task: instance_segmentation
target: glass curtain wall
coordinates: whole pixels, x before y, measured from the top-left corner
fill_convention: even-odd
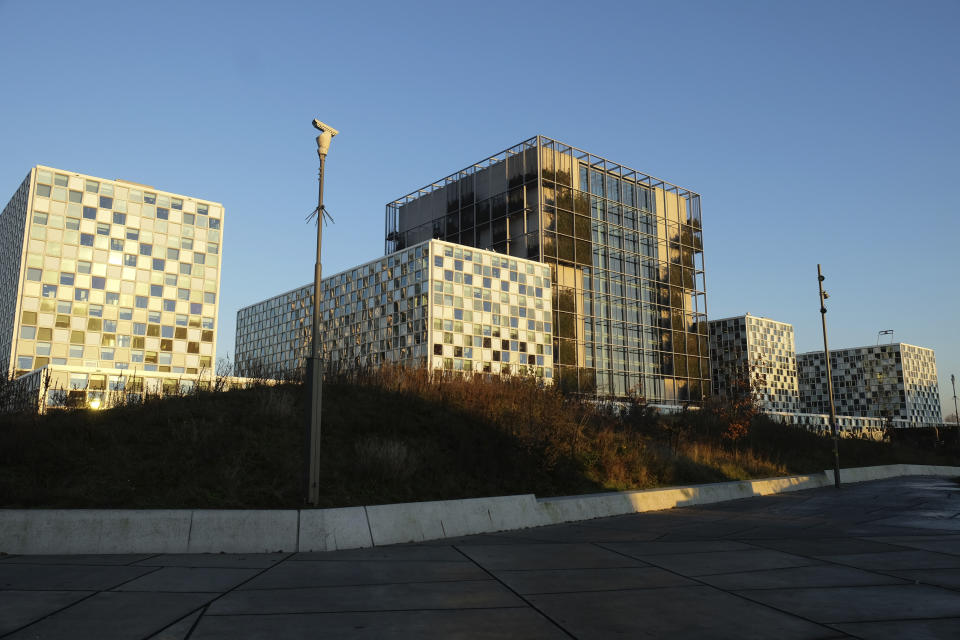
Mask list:
[[[640,396],[657,403],[700,402],[710,389],[705,284],[699,195],[540,135],[387,205],[386,242],[388,253],[431,237],[538,260],[550,265],[554,291],[554,359],[556,381],[564,390],[601,396]]]

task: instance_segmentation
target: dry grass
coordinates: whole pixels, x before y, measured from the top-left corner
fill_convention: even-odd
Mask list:
[[[748,434],[734,442],[727,438],[723,411],[712,408],[659,417],[637,402],[620,415],[604,407],[567,396],[526,379],[450,378],[424,370],[383,369],[328,376],[325,384],[321,470],[322,507],[529,493],[543,496],[709,482],[815,471],[833,466],[829,440],[755,417]],[[161,400],[99,412],[81,411],[1,418],[0,427],[0,506],[125,507],[289,507],[301,505],[305,398],[302,384],[290,383]],[[840,454],[846,466],[900,462],[958,464],[957,444],[934,449],[929,442],[884,443],[843,441]]]

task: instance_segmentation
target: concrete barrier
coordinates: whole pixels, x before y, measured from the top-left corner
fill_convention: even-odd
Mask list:
[[[833,485],[833,470],[815,474],[691,486],[538,499],[532,494],[497,497],[328,509],[278,510],[126,510],[64,509],[0,510],[0,553],[22,554],[201,553],[251,553],[285,551],[331,551],[446,538],[517,529],[718,502]],[[907,475],[960,476],[960,467],[897,464],[841,470],[841,483],[855,483]]]
[[[186,548],[186,553],[266,553],[284,551],[290,552],[298,550],[298,519],[299,515],[297,510],[194,510],[192,514],[191,529]]]
[[[840,470],[841,483],[854,483],[891,478],[900,476],[915,475],[960,476],[960,467],[928,465],[900,464],[878,466],[850,468]],[[834,473],[833,469],[823,471],[828,480],[828,484],[834,484]]]
[[[608,493],[541,499],[540,504],[553,524],[631,513],[661,510],[684,506],[690,506],[819,487],[826,485],[826,478],[821,473],[809,476],[796,476],[758,480],[717,483],[684,487]]]
[[[329,551],[370,547],[374,546],[369,527],[366,507],[349,507],[347,508],[317,509],[305,509],[300,512],[298,551]]]
[[[372,538],[374,546],[427,540],[537,526],[550,523],[541,510],[533,494],[512,496],[370,506],[366,508]]]
[[[0,510],[0,551],[8,553],[37,554],[102,554],[125,553],[179,553],[187,551],[192,512],[184,510],[37,509],[33,510]]]

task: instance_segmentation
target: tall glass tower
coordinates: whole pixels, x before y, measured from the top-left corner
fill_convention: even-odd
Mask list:
[[[434,238],[550,264],[554,287],[553,342],[555,381],[566,391],[603,396],[641,396],[656,404],[699,403],[709,391],[708,335],[700,205],[698,194],[557,141],[538,135],[386,205],[386,254]]]

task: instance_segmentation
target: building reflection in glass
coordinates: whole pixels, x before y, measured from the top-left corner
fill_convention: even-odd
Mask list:
[[[549,264],[554,287],[553,340],[555,379],[564,390],[604,396],[639,395],[654,403],[699,403],[709,391],[708,343],[700,199],[698,194],[551,139],[539,135],[386,205],[386,254],[435,238]]]

